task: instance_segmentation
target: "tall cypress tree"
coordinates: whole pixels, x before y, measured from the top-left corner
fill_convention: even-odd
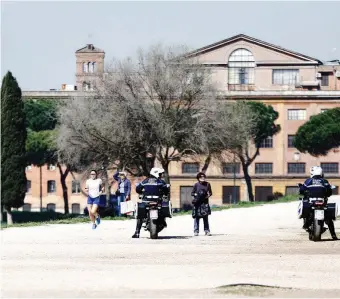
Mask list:
[[[7,212],[7,220],[8,224],[12,224],[12,218],[11,209],[23,206],[25,197],[27,180],[26,179],[25,169],[26,165],[25,156],[26,155],[25,146],[27,135],[25,124],[25,116],[21,90],[16,79],[11,72],[7,72],[3,79],[1,89],[1,212],[4,208]]]

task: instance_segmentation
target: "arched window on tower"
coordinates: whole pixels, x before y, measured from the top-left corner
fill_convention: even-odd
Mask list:
[[[93,63],[91,62],[88,63],[89,73],[93,73]]]
[[[255,60],[253,55],[250,51],[246,49],[241,48],[232,52],[229,58],[228,65],[229,72],[228,73],[228,78],[229,90],[251,90],[253,85],[254,85],[255,81]]]
[[[86,73],[88,72],[88,63],[84,62],[83,65],[83,72]]]

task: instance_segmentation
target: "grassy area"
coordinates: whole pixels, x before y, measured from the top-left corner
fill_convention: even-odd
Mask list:
[[[12,224],[14,225],[9,226],[8,227],[6,222],[2,222],[1,225],[1,229],[4,229],[10,227],[27,227],[44,225],[59,224],[68,224],[85,223],[89,223],[89,217],[87,216],[82,215],[75,217],[71,215],[64,215],[63,219],[56,219],[45,221],[32,221],[17,223]],[[100,219],[105,220],[128,220],[132,218],[130,217],[103,217]]]
[[[224,286],[217,288],[218,292],[224,294],[235,296],[257,297],[267,297],[272,296],[276,294],[284,294],[288,292],[286,291],[294,291],[293,289],[289,288],[285,288],[273,286],[258,285],[244,284],[240,284],[238,285],[230,285]]]
[[[43,225],[58,224],[65,224],[88,223],[89,221],[89,217],[84,215],[65,215],[61,213],[49,212],[13,212],[13,219],[14,223],[11,227],[26,227]],[[243,208],[248,208],[257,206],[261,206],[267,204],[273,204],[289,202],[297,200],[297,196],[286,196],[276,200],[265,202],[240,202],[236,204],[227,205],[221,206],[212,206],[211,209],[213,211],[220,211],[228,209]],[[103,220],[128,220],[132,217],[109,217],[102,217]],[[193,212],[190,210],[188,211],[183,211],[177,212],[173,214],[174,216],[189,215]],[[2,221],[1,225],[1,229],[7,228],[7,223]]]
[[[273,204],[289,202],[296,201],[298,200],[298,196],[294,195],[288,195],[290,196],[285,196],[280,198],[277,200],[270,201],[266,201],[248,202],[242,201],[236,204],[227,205],[219,206],[212,206],[211,209],[213,211],[220,211],[228,209],[243,208],[248,208],[252,207],[265,205],[269,204]],[[191,214],[193,212],[190,210],[188,211],[181,211],[173,214],[174,216],[187,215]]]

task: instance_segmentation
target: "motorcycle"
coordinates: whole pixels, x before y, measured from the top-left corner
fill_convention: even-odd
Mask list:
[[[324,227],[325,222],[328,220],[336,220],[338,207],[337,207],[336,203],[328,203],[328,198],[313,198],[305,197],[300,199],[300,203],[298,209],[298,218],[304,220],[304,225],[308,219],[310,223],[310,225],[307,230],[309,234],[309,240],[316,242],[321,240],[321,236],[326,230]],[[332,190],[336,188],[335,186],[331,186]],[[302,184],[298,184],[299,188]]]
[[[171,202],[167,196],[146,196],[140,195],[139,198],[142,201],[137,203],[136,212],[136,219],[141,219],[143,222],[145,230],[150,232],[150,239],[158,239],[158,233],[166,227],[165,218],[172,218],[172,207]]]

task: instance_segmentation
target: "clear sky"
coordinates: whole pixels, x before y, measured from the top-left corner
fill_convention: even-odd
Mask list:
[[[119,2],[82,1],[8,2],[1,2],[1,76],[10,70],[17,78],[22,90],[47,90],[51,88],[60,88],[62,83],[75,84],[75,51],[90,42],[106,52],[106,64],[114,57],[119,58],[134,54],[138,47],[147,47],[151,44],[161,42],[168,44],[185,44],[195,49],[241,33],[323,60],[340,59],[340,2],[280,2],[276,1],[268,2],[163,2],[133,2],[129,1]]]

